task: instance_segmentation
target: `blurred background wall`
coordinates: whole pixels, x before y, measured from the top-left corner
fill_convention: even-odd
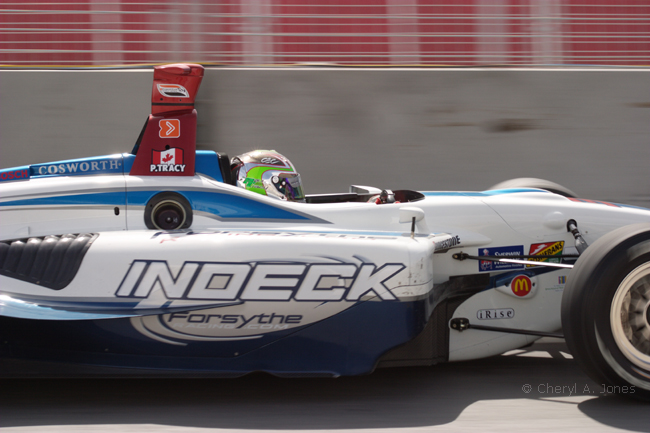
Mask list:
[[[234,65],[266,65],[316,63],[348,65],[647,65],[650,48],[650,3],[646,0],[186,0],[151,1],[133,0],[70,0],[63,2],[47,0],[4,0],[0,5],[0,63],[25,66],[44,65],[68,66],[145,64],[182,61]]]
[[[55,160],[130,151],[149,111],[152,64],[181,61],[203,63],[208,69],[199,94],[199,148],[223,151],[232,156],[256,148],[273,148],[287,155],[298,166],[309,193],[344,191],[352,183],[391,188],[480,190],[513,177],[542,177],[565,185],[584,197],[650,206],[650,179],[647,168],[650,157],[650,5],[647,1],[523,0],[471,0],[449,2],[417,0],[330,0],[326,2],[298,2],[286,0],[245,0],[154,2],[80,0],[62,3],[17,1],[0,3],[0,168]]]

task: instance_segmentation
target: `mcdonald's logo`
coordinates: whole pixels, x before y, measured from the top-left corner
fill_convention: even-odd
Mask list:
[[[532,282],[527,276],[523,275],[517,275],[511,282],[510,286],[513,293],[517,296],[522,297],[527,296],[531,292],[532,286]]]

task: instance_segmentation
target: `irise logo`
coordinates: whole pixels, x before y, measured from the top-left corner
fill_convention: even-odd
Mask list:
[[[522,297],[527,296],[531,292],[532,286],[532,282],[527,276],[523,275],[519,275],[512,279],[510,286],[513,293],[517,296]]]

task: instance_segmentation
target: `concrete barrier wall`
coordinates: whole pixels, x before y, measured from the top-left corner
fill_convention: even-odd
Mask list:
[[[276,149],[290,158],[299,169],[308,193],[345,191],[350,183],[396,189],[445,190],[483,190],[498,182],[515,177],[541,177],[564,185],[584,197],[650,207],[650,93],[650,70],[561,70],[557,71],[513,70],[453,70],[245,69],[208,69],[196,102],[199,113],[199,148],[223,151],[232,156],[257,148]],[[130,151],[149,112],[151,71],[34,72],[0,71],[0,167]]]

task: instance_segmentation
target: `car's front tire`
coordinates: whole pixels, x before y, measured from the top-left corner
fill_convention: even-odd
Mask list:
[[[579,259],[568,278],[562,301],[562,325],[568,347],[581,368],[593,379],[604,386],[604,391],[650,400],[650,223],[643,223],[623,227],[604,236],[592,244]]]
[[[501,182],[489,188],[491,190],[521,188],[534,188],[541,189],[570,198],[575,198],[577,197],[575,193],[569,189],[559,184],[544,179],[534,178],[515,178]]]

